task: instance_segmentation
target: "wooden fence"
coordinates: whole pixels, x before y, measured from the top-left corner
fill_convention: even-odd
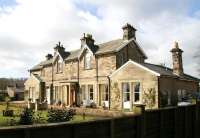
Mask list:
[[[4,128],[0,128],[0,138],[94,138],[154,138],[200,138],[200,105],[190,105],[192,106],[180,107],[175,107],[164,109],[152,110],[148,110],[144,112],[140,115],[132,116],[121,117],[109,119],[96,120],[87,122],[77,123],[72,124],[64,123],[48,124],[44,125],[30,126],[23,126]]]

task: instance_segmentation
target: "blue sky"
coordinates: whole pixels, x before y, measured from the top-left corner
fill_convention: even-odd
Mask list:
[[[148,56],[147,62],[158,64],[164,63],[171,68],[172,64],[170,50],[173,45],[174,41],[178,41],[181,47],[184,51],[183,55],[184,71],[192,75],[197,76],[198,60],[193,58],[197,52],[197,49],[200,49],[200,28],[200,0],[134,0],[101,0],[99,1],[93,0],[14,0],[0,0],[0,64],[4,67],[0,69],[0,77],[28,77],[29,75],[28,70],[36,64],[45,59],[45,55],[48,53],[53,53],[53,48],[58,41],[62,42],[67,50],[71,50],[80,48],[80,39],[83,33],[92,33],[96,43],[99,43],[122,37],[122,31],[121,27],[128,22],[138,29],[136,39]]]
[[[12,6],[10,7],[17,5],[17,2],[14,0],[0,0],[0,7],[5,7]]]

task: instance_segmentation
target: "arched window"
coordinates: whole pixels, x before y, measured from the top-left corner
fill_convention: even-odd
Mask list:
[[[86,69],[90,69],[91,67],[91,52],[90,54],[87,50],[84,58],[84,68]]]

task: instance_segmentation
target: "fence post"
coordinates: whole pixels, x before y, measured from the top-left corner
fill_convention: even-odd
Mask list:
[[[115,132],[114,127],[115,119],[111,119],[110,122],[110,136],[111,138],[115,138]]]
[[[199,125],[200,122],[199,119],[200,119],[199,116],[199,112],[200,108],[198,107],[200,107],[200,103],[198,102],[196,103],[195,112],[195,138],[199,138],[199,134],[200,134],[198,130],[199,130],[200,123]]]
[[[188,131],[188,106],[183,107],[185,108],[185,117],[184,121],[185,119],[184,124],[185,130],[184,128],[185,132],[185,138],[189,138],[188,135],[189,137],[188,133],[189,129]]]
[[[177,130],[178,126],[177,124],[178,124],[177,116],[178,118],[177,114],[178,110],[179,107],[175,107],[174,110],[174,138],[178,138],[177,132],[178,134],[178,128]]]
[[[159,130],[160,134],[159,133],[160,137],[161,138],[162,138],[163,134],[163,129],[164,131],[163,127],[163,123],[164,125],[163,120],[163,110],[159,109],[161,110],[158,110],[160,117],[160,121],[159,119],[160,123],[160,132]]]
[[[29,129],[24,129],[24,138],[30,138],[30,133]]]
[[[135,104],[133,105],[137,108],[139,108],[141,114],[140,119],[140,125],[137,126],[140,127],[136,130],[140,130],[136,132],[138,133],[137,136],[139,138],[145,138],[146,133],[145,130],[145,106],[147,105],[141,104]]]

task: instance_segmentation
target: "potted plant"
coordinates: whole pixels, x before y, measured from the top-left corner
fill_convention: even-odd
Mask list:
[[[6,108],[7,109],[3,110],[3,116],[8,116],[12,117],[14,112],[13,110],[9,109],[10,99],[11,101],[10,97],[6,97],[5,100],[6,104]]]

